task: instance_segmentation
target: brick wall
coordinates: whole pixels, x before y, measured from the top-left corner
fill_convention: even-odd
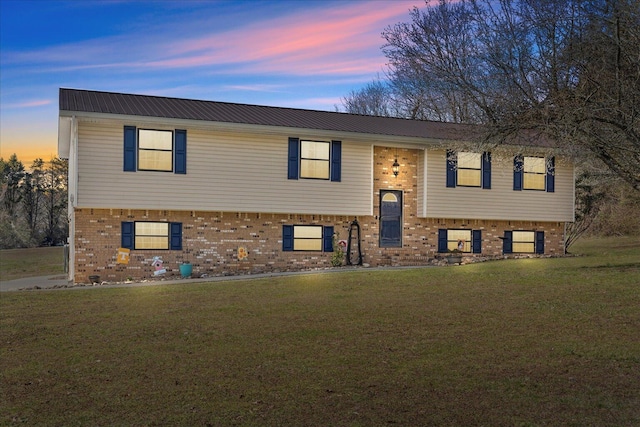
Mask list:
[[[128,278],[139,279],[153,277],[153,256],[161,256],[167,271],[166,276],[179,276],[179,263],[188,260],[193,264],[193,275],[229,275],[331,267],[331,253],[313,252],[282,252],[282,225],[314,224],[334,227],[341,239],[346,239],[350,223],[354,218],[345,216],[183,211],[108,209],[75,209],[76,236],[75,282],[87,282],[90,275],[99,275],[101,280],[122,281]],[[516,221],[429,219],[417,218],[417,150],[376,147],[374,151],[374,197],[373,216],[359,217],[364,263],[374,266],[389,265],[425,265],[437,255],[438,228],[465,228],[482,230],[482,257],[502,256],[502,238],[505,230],[533,230],[545,232],[545,254],[563,254],[564,223],[552,223]],[[121,243],[121,224],[125,221],[153,221],[182,222],[183,250],[131,250],[129,265],[117,264],[117,251]],[[381,189],[403,190],[403,248],[379,248],[379,193]],[[398,177],[393,176],[390,168],[397,153],[401,167]],[[237,259],[240,246],[247,249],[248,257],[242,260]]]

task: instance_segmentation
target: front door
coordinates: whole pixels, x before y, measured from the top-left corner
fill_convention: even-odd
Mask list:
[[[380,247],[402,247],[402,191],[396,190],[380,190]]]

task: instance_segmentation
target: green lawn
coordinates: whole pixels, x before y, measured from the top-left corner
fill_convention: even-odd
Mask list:
[[[42,247],[40,248],[0,250],[0,280],[10,280],[27,277],[64,274],[64,247]]]
[[[0,295],[0,364],[1,368],[0,425],[29,425],[342,426],[417,425],[450,426],[640,426],[640,239],[623,239],[583,241],[573,251],[586,254],[580,257],[499,261],[444,268],[350,272],[224,282],[136,287],[7,292]]]

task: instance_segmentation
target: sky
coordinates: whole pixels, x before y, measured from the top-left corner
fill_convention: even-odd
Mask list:
[[[341,104],[341,98],[384,75],[386,60],[382,52],[384,29],[397,23],[410,21],[409,12],[414,6],[425,7],[425,0],[271,0],[200,1],[80,0],[0,0],[0,156],[7,160],[14,152],[27,168],[35,158],[49,160],[57,155],[58,93],[60,87],[332,111]]]

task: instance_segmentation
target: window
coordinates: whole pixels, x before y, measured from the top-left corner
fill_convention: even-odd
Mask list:
[[[330,143],[326,142],[310,141],[300,141],[301,151],[300,177],[303,178],[329,179],[330,168],[329,167],[329,161]]]
[[[505,231],[505,234],[503,238],[503,253],[529,253],[544,254],[544,231]]]
[[[143,221],[145,222],[123,222],[121,225],[121,247],[138,250],[145,249],[166,250],[170,249],[175,250],[182,250],[182,223],[176,223]]]
[[[465,253],[481,253],[482,239],[482,234],[481,230],[457,229],[440,229],[438,237],[438,252],[443,253],[453,251],[457,251]]]
[[[333,226],[309,225],[283,225],[283,251],[316,251],[333,252]]]
[[[124,163],[123,170],[127,172],[144,171],[154,171],[173,172],[177,174],[186,174],[186,130],[163,130],[137,129],[133,126],[124,126]]]
[[[523,189],[545,190],[546,163],[544,157],[524,157],[523,162]]]
[[[168,171],[173,171],[173,131],[164,131],[141,129],[138,132],[138,170],[145,170]]]
[[[457,155],[457,185],[462,186],[481,187],[481,171],[482,169],[481,154],[477,153],[459,152]]]
[[[555,182],[555,161],[553,157],[548,158],[531,156],[516,156],[514,159],[514,190],[536,190],[541,191],[554,192]]]
[[[472,187],[480,187],[486,189],[491,189],[491,153],[456,152],[449,150],[446,155],[447,176],[446,177],[446,186],[453,188],[457,186]]]
[[[288,158],[288,179],[317,179],[330,180],[336,182],[341,181],[341,141],[321,141],[301,140],[293,138],[289,138]]]

